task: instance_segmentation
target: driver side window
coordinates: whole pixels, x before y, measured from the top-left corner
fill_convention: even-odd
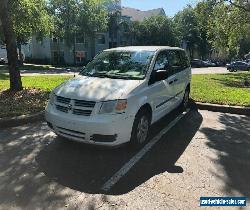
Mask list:
[[[160,52],[158,56],[157,57],[156,61],[155,62],[154,71],[161,70],[166,70],[168,66],[169,63],[167,53],[165,52]]]

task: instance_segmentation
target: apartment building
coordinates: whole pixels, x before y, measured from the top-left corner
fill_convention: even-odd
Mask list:
[[[45,37],[42,41],[38,41],[34,36],[27,46],[26,45],[25,52],[26,58],[35,62],[40,63],[63,64],[82,64],[91,59],[102,50],[114,47],[131,45],[133,44],[129,37],[124,23],[128,23],[132,21],[141,21],[149,17],[159,15],[165,15],[163,8],[146,11],[141,11],[133,8],[123,7],[121,5],[121,1],[117,0],[111,4],[105,5],[110,14],[115,13],[119,14],[117,17],[120,19],[117,21],[118,25],[113,31],[113,29],[106,32],[101,32],[95,34],[97,35],[93,38],[89,37],[84,34],[79,34],[75,36],[75,43],[70,47],[66,44],[64,39],[60,39],[55,37]]]

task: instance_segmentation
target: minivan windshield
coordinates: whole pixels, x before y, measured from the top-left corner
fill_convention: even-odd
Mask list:
[[[84,70],[80,72],[80,75],[96,77],[112,78],[117,79],[134,79],[139,80],[144,79],[154,54],[154,51],[104,51],[94,58],[94,60],[88,64]]]

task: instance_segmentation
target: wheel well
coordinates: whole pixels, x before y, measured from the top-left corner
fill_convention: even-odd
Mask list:
[[[139,113],[141,111],[147,111],[145,112],[149,115],[150,119],[150,123],[152,119],[152,109],[150,105],[151,104],[146,103],[148,104],[145,104],[139,109],[137,113]]]

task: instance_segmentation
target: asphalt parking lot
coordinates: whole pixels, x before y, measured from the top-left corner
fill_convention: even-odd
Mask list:
[[[65,141],[57,137],[50,131],[45,123],[41,122],[18,127],[0,130],[0,209],[144,209],[199,209],[199,197],[204,196],[246,196],[250,199],[250,116],[236,115],[204,111],[191,110],[181,118],[178,122],[138,159],[126,173],[122,173],[118,181],[107,190],[102,187],[122,168],[140,152],[127,147],[112,149],[94,147],[78,143]],[[150,138],[154,140],[157,135],[174,121],[181,114],[175,111],[154,125],[150,132]]]

